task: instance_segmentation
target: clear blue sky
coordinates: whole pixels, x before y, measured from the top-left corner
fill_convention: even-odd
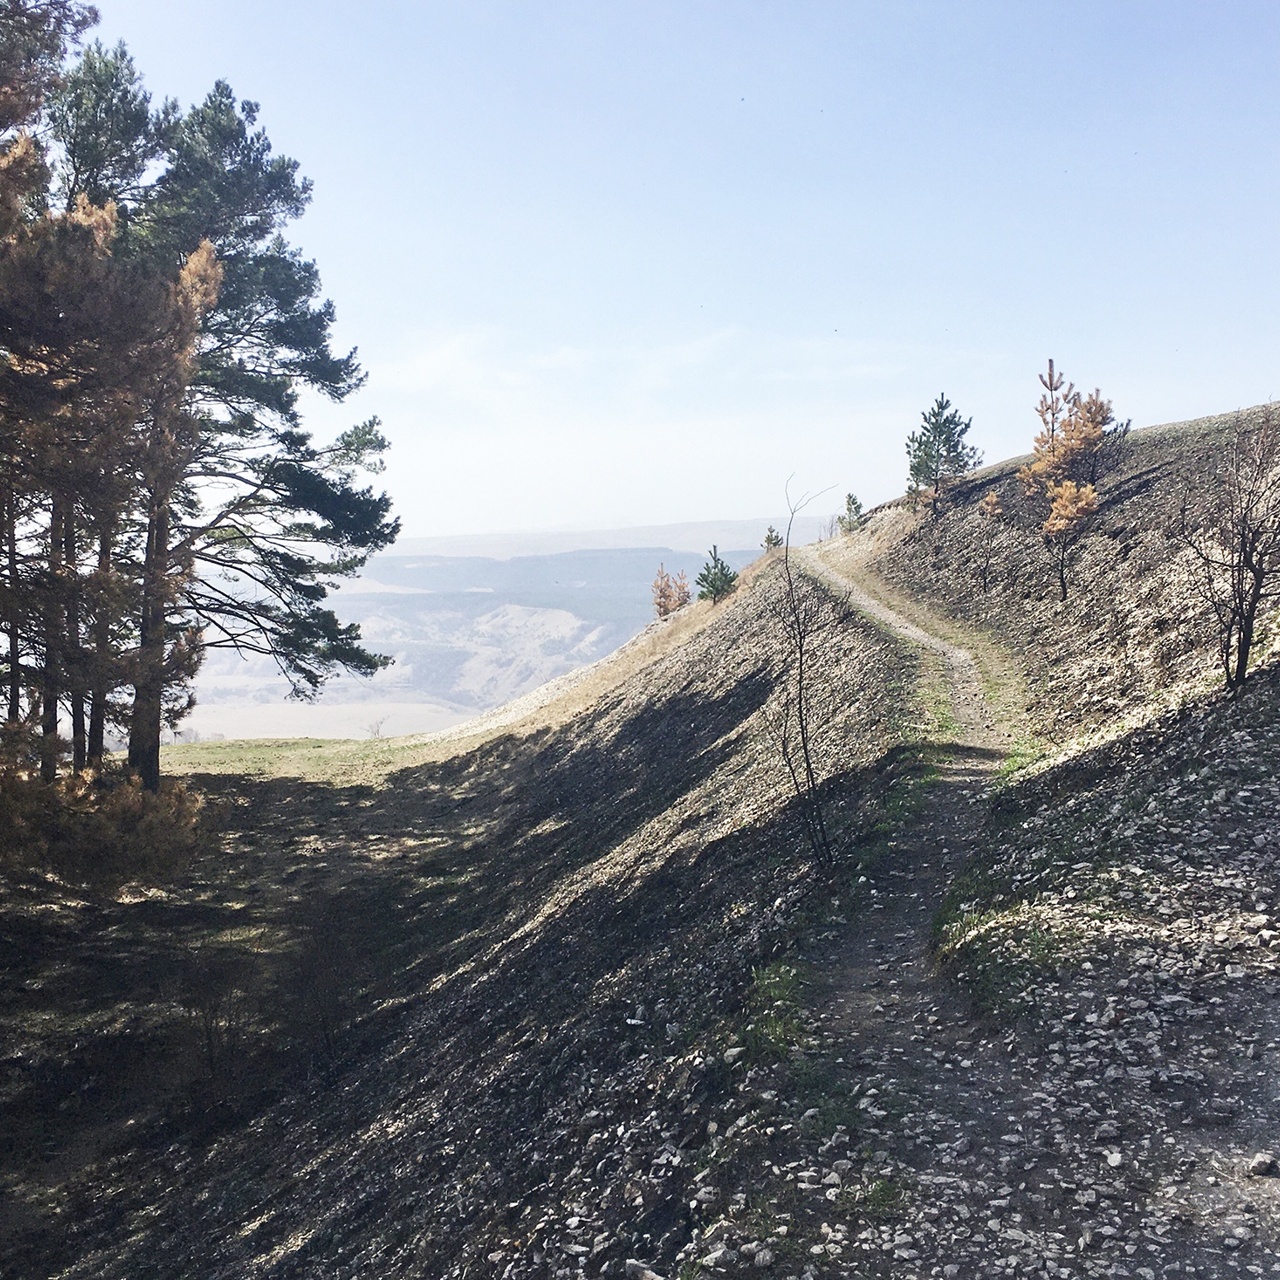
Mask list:
[[[316,185],[315,203],[292,236],[319,264],[344,343],[358,345],[371,378],[356,402],[311,416],[321,435],[376,411],[395,446],[387,478],[408,535],[745,517],[778,510],[784,480],[880,501],[904,487],[903,438],[941,389],[974,421],[971,437],[994,460],[1028,448],[1038,373],[1050,354],[1078,385],[1100,386],[1137,425],[1225,411],[1280,395],[1280,74],[1280,4],[1174,0],[699,3],[429,2],[304,3],[282,0],[99,0],[102,39],[129,43],[154,93],[192,102],[219,76],[257,102],[276,149],[295,156]]]

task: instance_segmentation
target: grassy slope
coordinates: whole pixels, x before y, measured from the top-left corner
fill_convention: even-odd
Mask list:
[[[547,1249],[584,1246],[603,1264],[637,1251],[668,1258],[683,1240],[696,1153],[724,1079],[719,1053],[754,966],[785,942],[809,885],[780,767],[760,720],[774,698],[772,628],[759,591],[745,590],[647,662],[637,662],[583,711],[436,761],[391,768],[395,744],[356,744],[362,767],[336,753],[309,778],[272,776],[282,765],[200,779],[223,808],[227,849],[160,893],[89,904],[41,880],[6,887],[0,909],[9,978],[0,1014],[10,1044],[3,1098],[5,1128],[3,1254],[22,1275],[440,1274],[498,1250],[523,1259],[515,1274],[541,1274]],[[912,772],[914,658],[877,628],[859,622],[828,634],[817,652],[828,784],[842,841],[857,844]]]
[[[559,678],[521,698],[450,729],[431,734],[365,740],[301,739],[268,739],[190,744],[167,748],[163,753],[166,772],[178,775],[222,774],[280,778],[295,777],[317,782],[360,782],[378,785],[392,772],[456,757],[504,735],[524,736],[564,724],[650,665],[679,650],[716,618],[716,610],[708,602],[696,601],[675,616],[653,624],[614,653],[589,666]],[[739,580],[748,589],[765,566],[762,561],[743,570]]]

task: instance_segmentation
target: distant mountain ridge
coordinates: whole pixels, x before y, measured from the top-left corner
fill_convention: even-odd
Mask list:
[[[784,531],[788,517],[776,515],[757,519],[702,521],[601,530],[563,530],[517,531],[488,534],[401,538],[390,554],[460,557],[478,556],[504,559],[526,556],[542,556],[581,550],[619,550],[643,548],[704,553],[714,544],[722,550],[759,549],[769,524]],[[798,544],[820,538],[831,517],[797,515],[793,527],[793,538]]]

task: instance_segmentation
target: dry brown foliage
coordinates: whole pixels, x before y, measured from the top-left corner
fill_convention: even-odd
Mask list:
[[[182,869],[209,837],[202,798],[179,781],[166,781],[158,792],[146,791],[136,777],[119,774],[96,775],[86,772],[49,783],[22,771],[0,773],[0,867],[51,872],[69,882],[106,892],[129,881],[163,881]]]
[[[1127,424],[1117,427],[1112,405],[1097,388],[1084,397],[1068,382],[1049,360],[1047,374],[1038,375],[1043,391],[1036,410],[1042,425],[1034,441],[1032,461],[1019,471],[1019,478],[1028,494],[1048,493],[1049,487],[1067,479],[1096,485],[1110,433],[1127,434]]]
[[[1067,569],[1071,552],[1087,530],[1088,522],[1098,509],[1098,497],[1095,485],[1068,480],[1049,483],[1046,494],[1050,501],[1049,515],[1042,527],[1042,534],[1054,557],[1060,591],[1060,598],[1065,601],[1067,597]]]
[[[669,616],[690,603],[690,589],[686,576],[683,571],[673,576],[666,571],[661,563],[652,586],[653,600],[657,617],[661,619]]]

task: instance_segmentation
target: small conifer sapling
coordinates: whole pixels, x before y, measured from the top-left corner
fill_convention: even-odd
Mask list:
[[[704,565],[696,580],[696,584],[699,588],[698,598],[704,600],[710,599],[714,605],[736,590],[738,576],[718,554],[718,547],[713,545],[709,553],[710,558]]]
[[[673,576],[667,572],[661,563],[653,583],[652,592],[656,615],[660,619],[666,618],[690,602],[690,590],[686,575],[682,571]]]
[[[1086,396],[1078,392],[1055,367],[1051,358],[1046,374],[1038,375],[1043,391],[1036,410],[1042,427],[1034,440],[1032,461],[1018,472],[1028,495],[1046,494],[1050,485],[1066,480],[1096,485],[1104,471],[1114,466],[1130,428],[1130,422],[1117,423],[1111,404],[1097,388]]]
[[[981,451],[966,443],[965,439],[973,420],[962,418],[944,394],[940,394],[932,407],[923,413],[921,427],[908,437],[906,447],[909,465],[910,492],[915,499],[928,503],[935,518],[939,514],[943,500],[943,489],[947,483],[977,467],[981,461]]]
[[[1050,501],[1050,512],[1042,528],[1042,534],[1051,553],[1057,574],[1061,600],[1066,601],[1068,592],[1067,571],[1073,551],[1087,531],[1088,526],[1098,507],[1097,489],[1091,484],[1080,484],[1070,479],[1049,484],[1047,495]]]
[[[764,551],[769,552],[781,548],[784,544],[784,540],[782,536],[771,523],[767,529],[764,540],[762,544]]]
[[[844,513],[837,518],[838,525],[842,533],[849,536],[865,524],[866,519],[861,502],[854,493],[847,493],[846,498],[846,505]]]

